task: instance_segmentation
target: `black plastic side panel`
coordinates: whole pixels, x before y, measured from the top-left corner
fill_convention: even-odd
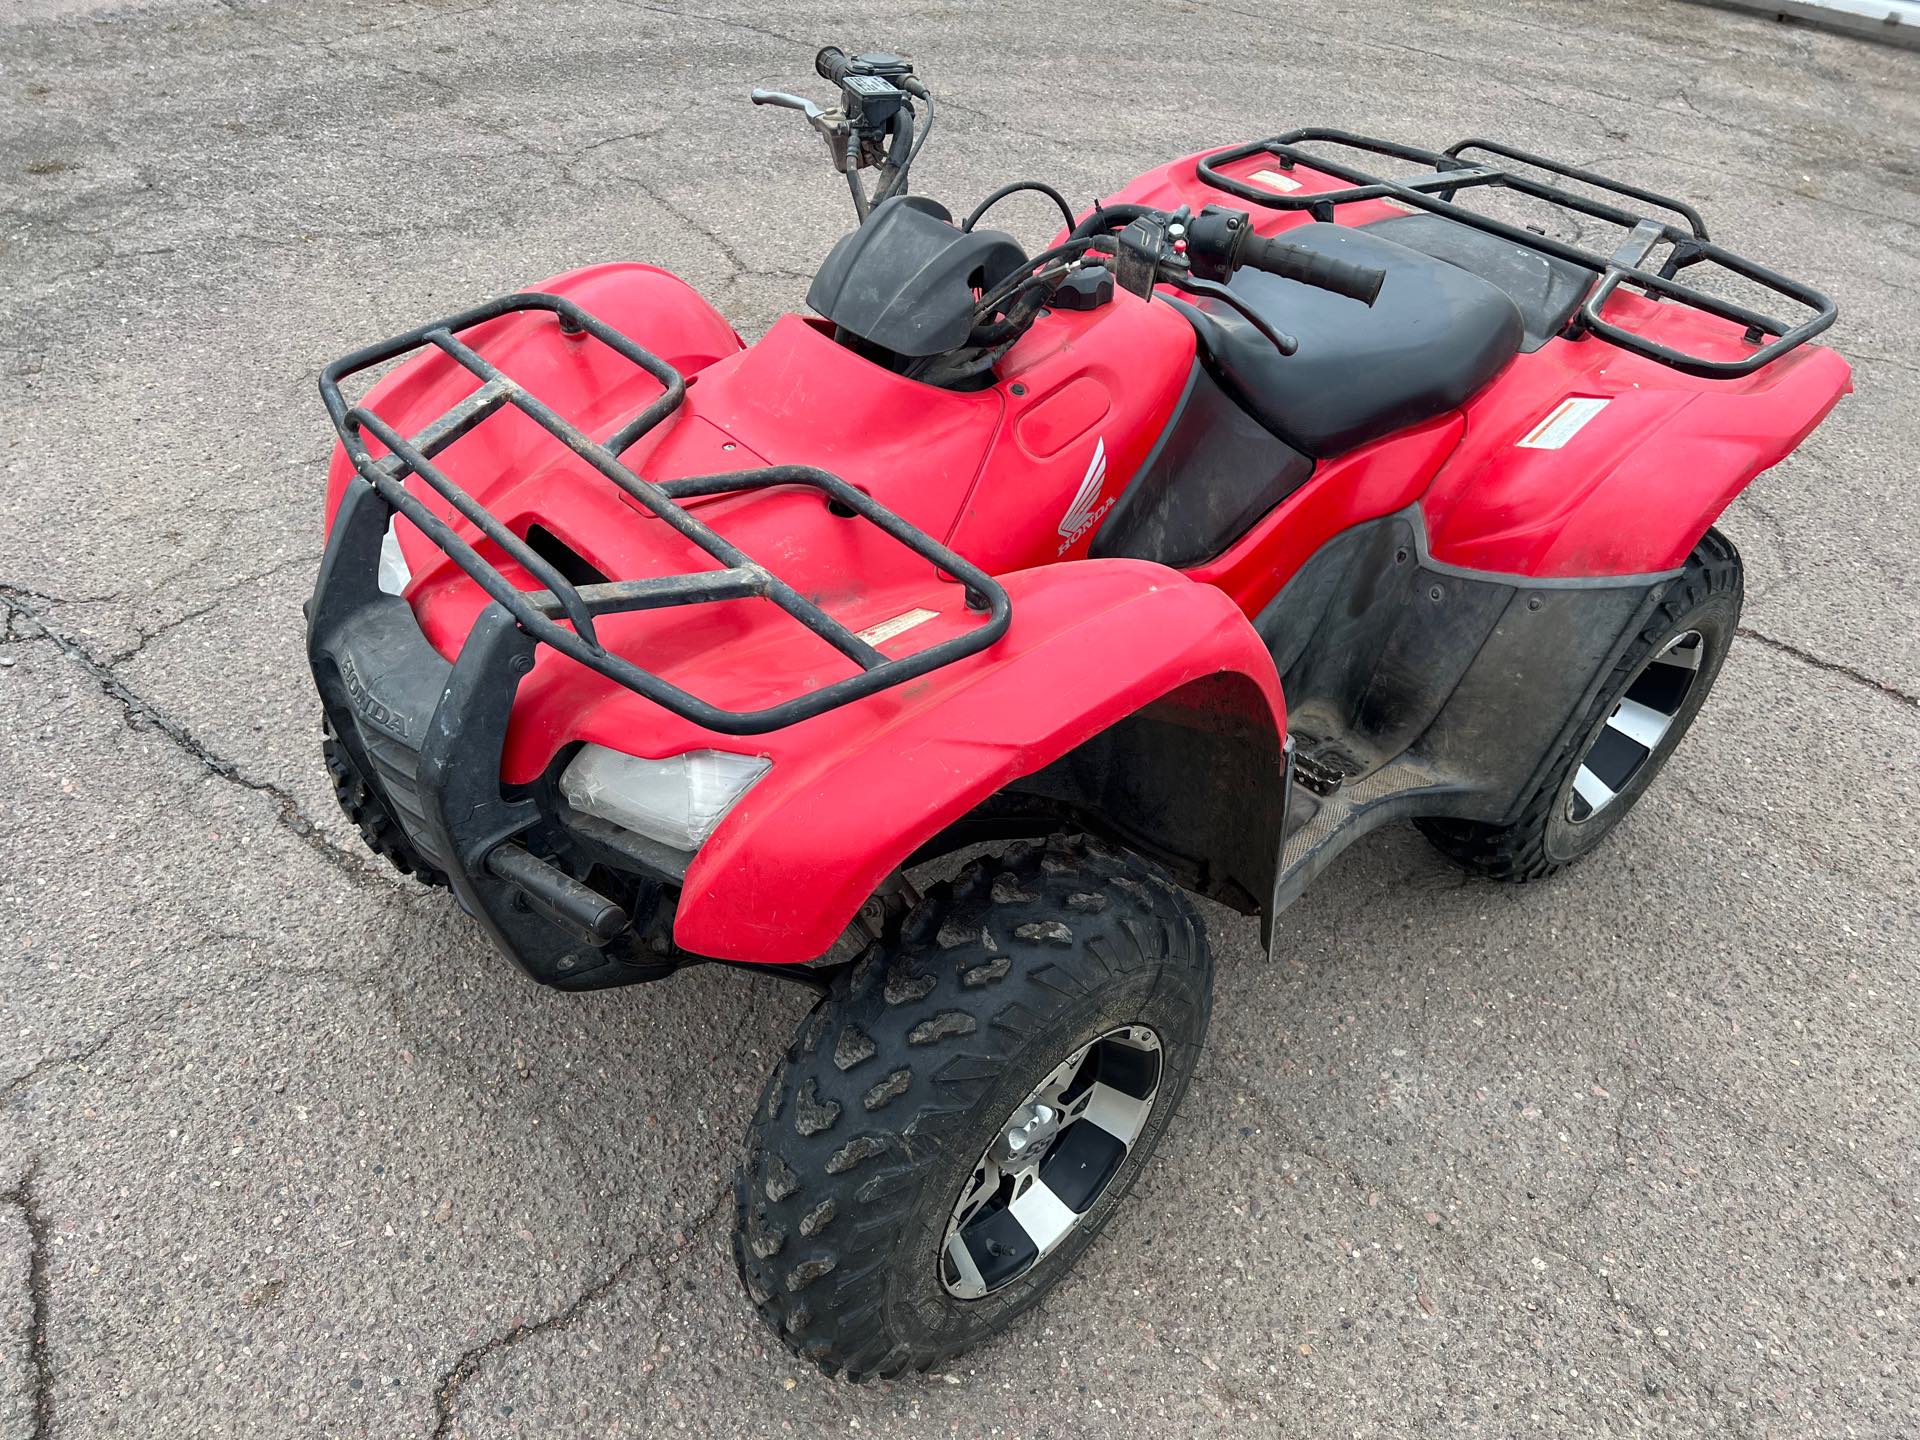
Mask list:
[[[1335,741],[1367,770],[1405,751],[1439,712],[1512,596],[1509,586],[1452,579],[1442,585],[1419,566],[1411,523],[1398,517],[1349,530],[1316,555],[1255,624],[1275,655],[1293,729],[1309,754],[1307,735]]]
[[[1221,672],[1193,680],[1011,784],[941,833],[909,859],[908,866],[971,845],[1081,828],[1162,862],[1187,887],[1245,913],[1265,912],[1272,891],[1289,804],[1289,760],[1263,692],[1243,675]]]
[[[1417,508],[1349,529],[1320,550],[1255,620],[1279,670],[1304,771],[1344,773],[1350,783],[1395,762],[1411,762],[1439,785],[1420,811],[1496,822],[1507,819],[1602,675],[1661,581],[1553,583],[1463,572],[1429,561]]]
[[[1250,416],[1197,364],[1181,406],[1149,461],[1126,487],[1091,545],[1094,558],[1120,557],[1150,560],[1180,569],[1201,563],[1224,551],[1313,474],[1314,462],[1276,437]]]

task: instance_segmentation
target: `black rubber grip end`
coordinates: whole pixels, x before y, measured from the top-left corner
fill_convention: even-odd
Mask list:
[[[837,47],[827,46],[818,51],[815,62],[816,71],[820,77],[836,84],[840,82],[848,72],[849,62],[844,52]]]
[[[1385,279],[1385,271],[1377,267],[1351,263],[1274,238],[1252,237],[1246,244],[1241,263],[1263,271],[1333,292],[1372,306]]]

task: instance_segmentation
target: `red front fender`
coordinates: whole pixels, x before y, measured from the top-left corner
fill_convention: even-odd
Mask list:
[[[550,314],[522,310],[471,328],[462,337],[534,394],[555,397],[569,418],[590,434],[602,435],[660,393],[660,385],[607,347],[557,340]],[[656,354],[684,375],[693,375],[743,347],[727,321],[686,282],[657,266],[613,261],[563,273],[530,288],[567,298]],[[431,347],[418,351],[373,386],[360,403],[409,436],[474,389],[474,375],[450,357]],[[468,456],[477,447],[485,460],[473,469],[484,477],[521,474],[552,460],[553,439],[525,417],[509,412],[491,421],[482,435],[466,442]],[[331,458],[325,514],[329,527],[354,470],[342,446],[336,445]],[[439,562],[438,552],[407,526],[400,533],[410,563],[423,570]]]
[[[686,950],[718,958],[775,963],[804,962],[828,950],[873,890],[916,849],[1009,782],[1031,774],[1100,731],[1191,682],[1221,672],[1246,677],[1279,735],[1285,710],[1272,660],[1244,615],[1223,593],[1154,564],[1104,559],[1032,570],[1002,578],[1013,603],[1012,627],[995,647],[902,688],[769,737],[775,763],[704,846],[687,872],[674,937]]]

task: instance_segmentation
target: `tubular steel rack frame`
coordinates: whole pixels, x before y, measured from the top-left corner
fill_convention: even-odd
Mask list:
[[[812,466],[788,465],[649,483],[619,461],[618,456],[673,413],[685,397],[685,380],[672,366],[562,296],[526,291],[506,296],[345,355],[321,372],[321,393],[345,451],[362,480],[446,554],[533,638],[690,721],[723,734],[752,734],[780,728],[912,679],[986,648],[1006,632],[1012,607],[996,580],[837,476]],[[908,656],[889,658],[677,503],[681,500],[790,485],[810,487],[874,525],[965,587],[968,608],[986,612],[979,627]],[[640,506],[717,561],[723,569],[576,586],[434,463],[433,457],[509,404],[531,419]],[[735,711],[711,705],[600,644],[595,617],[743,598],[768,599],[859,667],[860,672],[761,710]],[[459,338],[459,332],[518,311],[551,311],[567,335],[588,334],[660,382],[665,391],[625,425],[597,442],[505,375]],[[480,380],[480,386],[410,438],[341,393],[341,380],[426,346],[435,347]],[[416,475],[546,589],[524,592],[407,488],[406,477]],[[364,435],[375,437],[389,453],[376,459]]]
[[[1198,162],[1199,179],[1211,187],[1269,209],[1310,212],[1316,220],[1331,221],[1336,205],[1385,199],[1448,218],[1590,270],[1600,277],[1568,325],[1569,338],[1588,331],[1623,349],[1698,377],[1731,379],[1750,374],[1829,328],[1838,309],[1826,295],[1712,243],[1699,212],[1679,200],[1496,142],[1470,138],[1438,152],[1332,129],[1303,128],[1215,153]],[[1745,339],[1760,348],[1738,360],[1715,360],[1680,352],[1603,319],[1601,309],[1623,283],[1745,326]],[[1629,233],[1610,257],[1516,226],[1453,202],[1458,191],[1487,186],[1507,189],[1620,226]],[[1681,268],[1710,262],[1809,308],[1814,314],[1792,325],[1675,280]],[[1314,193],[1278,194],[1219,173],[1219,166],[1257,155],[1271,156],[1284,171],[1299,165],[1348,182],[1348,188]],[[1462,159],[1469,150],[1516,163],[1670,212],[1685,223],[1654,219],[1495,164]],[[1324,143],[1432,166],[1435,173],[1390,180],[1300,146]],[[1657,272],[1641,268],[1663,242],[1673,247]]]

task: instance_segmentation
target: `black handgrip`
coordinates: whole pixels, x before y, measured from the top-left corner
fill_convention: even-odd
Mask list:
[[[816,71],[820,77],[836,84],[840,83],[848,73],[850,62],[844,52],[837,47],[828,46],[822,48],[816,55],[815,65]]]
[[[1250,235],[1239,257],[1240,265],[1324,289],[1371,306],[1378,295],[1386,273],[1383,269],[1349,262],[1277,239]]]

